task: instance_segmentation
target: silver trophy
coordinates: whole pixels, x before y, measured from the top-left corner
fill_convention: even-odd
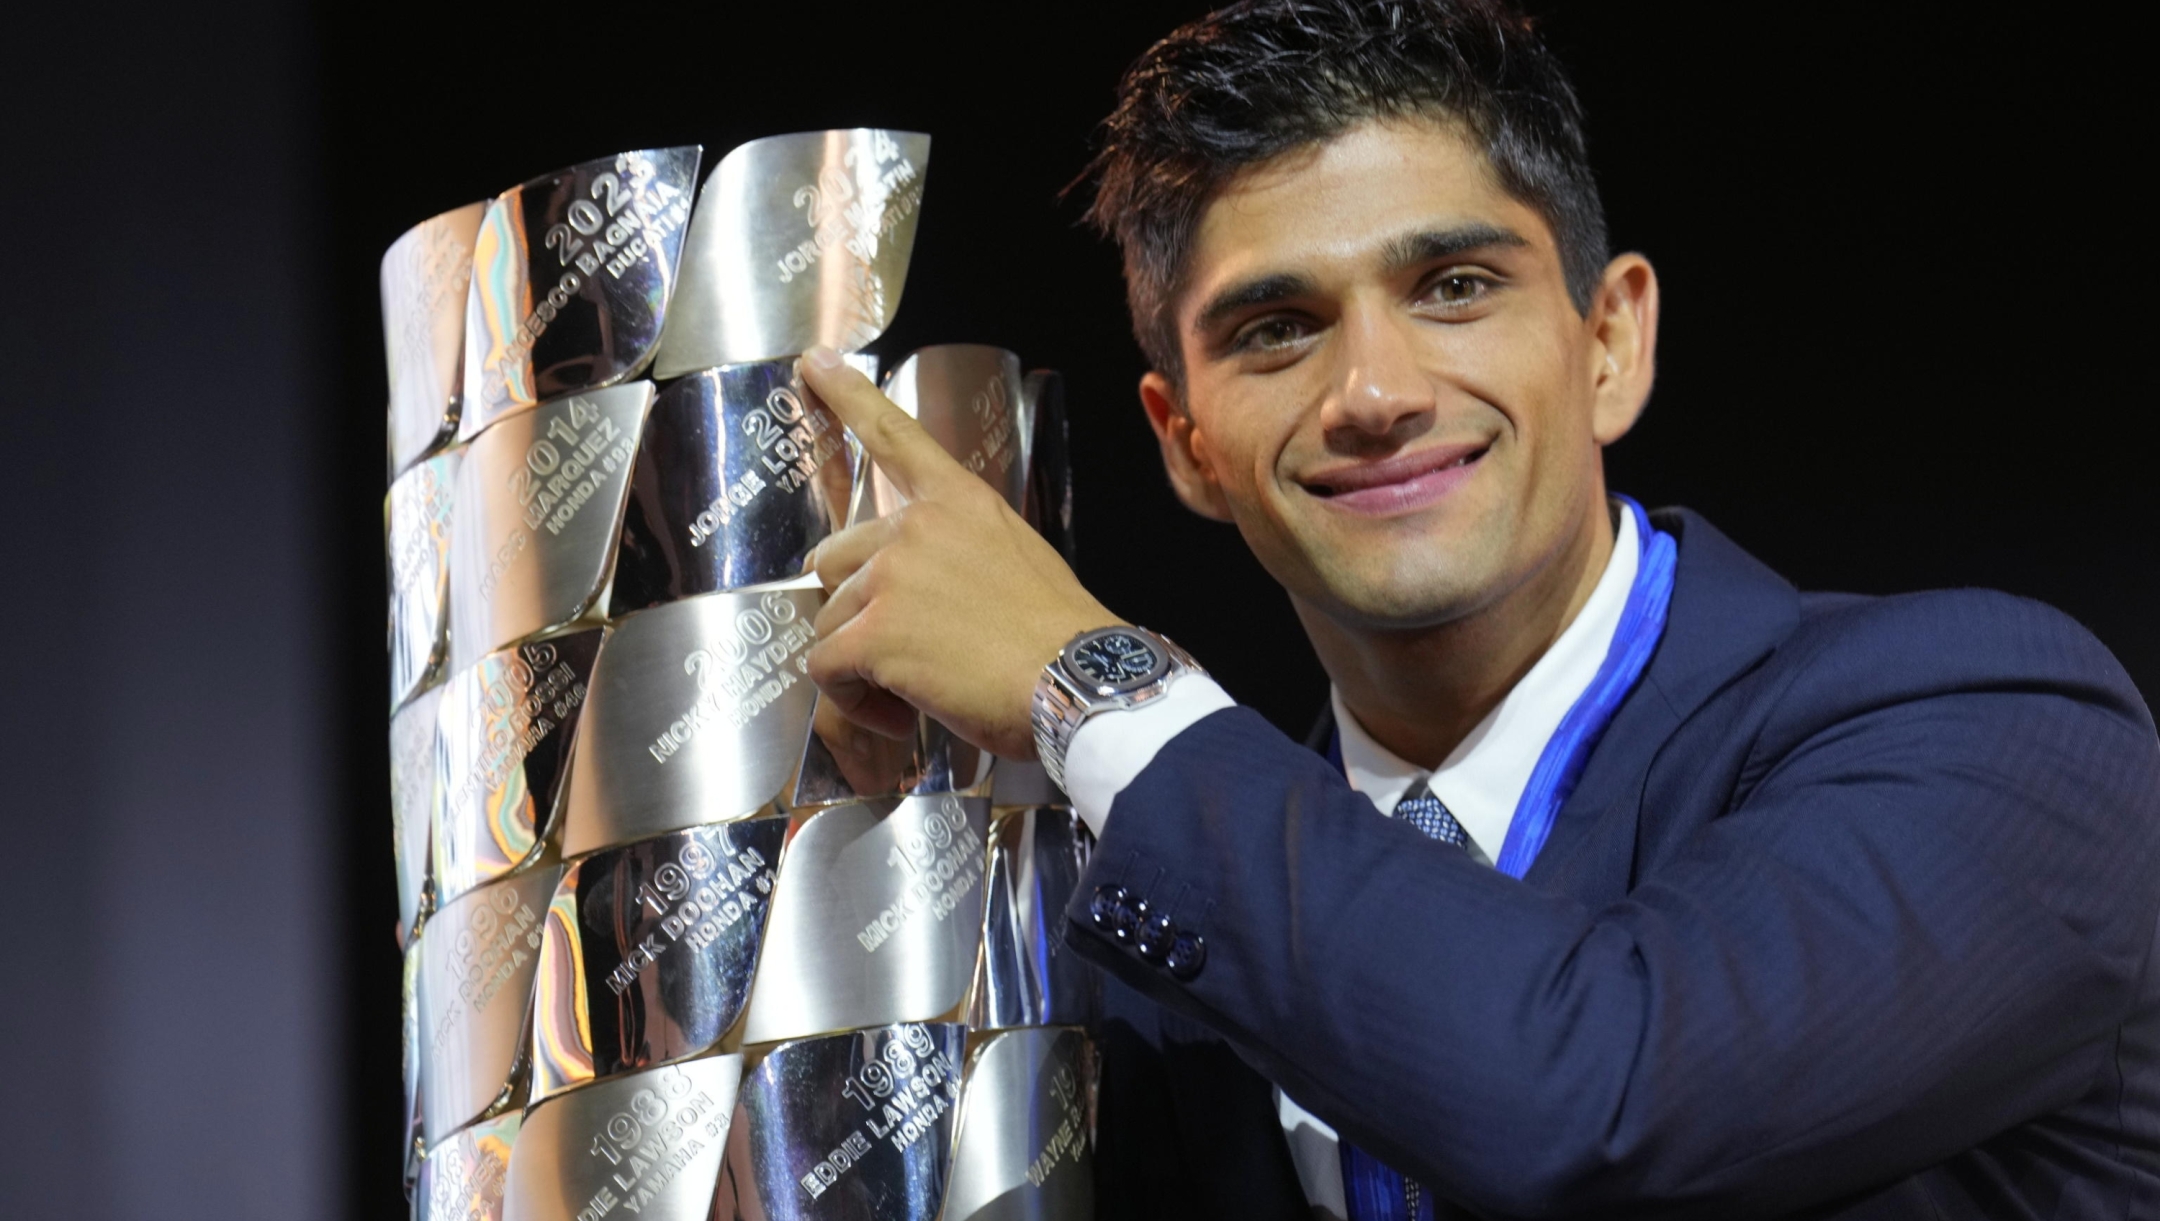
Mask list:
[[[473,266],[473,253],[486,202],[456,208],[413,227],[388,249],[382,262],[380,278],[389,387],[388,456],[392,475],[452,439],[459,423],[463,380],[464,324]]]

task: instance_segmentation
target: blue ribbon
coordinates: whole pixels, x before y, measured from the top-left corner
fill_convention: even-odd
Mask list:
[[[1559,811],[1574,790],[1593,751],[1616,712],[1640,678],[1661,639],[1675,583],[1677,545],[1672,536],[1654,528],[1639,503],[1623,496],[1617,498],[1635,519],[1639,553],[1638,568],[1612,642],[1597,674],[1562,720],[1545,747],[1523,791],[1495,866],[1500,872],[1518,879],[1526,874],[1551,835]],[[1403,1176],[1346,1140],[1339,1145],[1349,1221],[1434,1221],[1435,1197],[1421,1191],[1413,1216]],[[1339,769],[1343,769],[1339,730],[1330,746],[1329,758]]]

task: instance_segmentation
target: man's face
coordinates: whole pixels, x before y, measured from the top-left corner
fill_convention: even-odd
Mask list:
[[[1598,324],[1572,305],[1552,231],[1536,211],[1504,192],[1477,148],[1437,121],[1370,122],[1241,174],[1204,211],[1175,310],[1185,368],[1188,474],[1177,481],[1189,504],[1234,521],[1263,565],[1302,603],[1348,625],[1380,629],[1425,627],[1475,612],[1529,580],[1580,537],[1591,505],[1603,506],[1600,444],[1626,431],[1640,398],[1620,418],[1600,404],[1608,347]],[[1170,446],[1175,432],[1160,406],[1176,394],[1153,374],[1151,409]]]

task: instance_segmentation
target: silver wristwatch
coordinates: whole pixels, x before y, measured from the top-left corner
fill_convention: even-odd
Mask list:
[[[1065,789],[1065,757],[1076,730],[1090,717],[1102,711],[1131,708],[1163,695],[1177,678],[1189,673],[1205,673],[1186,652],[1164,637],[1139,627],[1111,626],[1081,633],[1066,645],[1038,679],[1033,696],[1031,722],[1040,760],[1053,782]]]

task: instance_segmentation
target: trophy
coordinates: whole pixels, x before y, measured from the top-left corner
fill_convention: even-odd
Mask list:
[[[904,288],[928,162],[928,136],[860,128],[772,137],[735,148],[696,192],[697,148],[634,151],[574,166],[420,225],[386,255],[383,280],[393,394],[386,534],[391,590],[393,817],[406,974],[408,1181],[418,1218],[916,1221],[1091,1216],[1094,978],[1061,952],[1055,924],[1084,863],[1089,839],[1037,766],[994,762],[926,717],[902,743],[860,734],[821,703],[806,671],[824,593],[802,562],[835,529],[899,510],[903,500],[795,373],[795,355],[822,343],[874,377],[880,362],[860,350],[884,332]],[[1070,505],[1059,382],[996,348],[948,344],[907,355],[884,378],[887,394],[1068,552]]]

